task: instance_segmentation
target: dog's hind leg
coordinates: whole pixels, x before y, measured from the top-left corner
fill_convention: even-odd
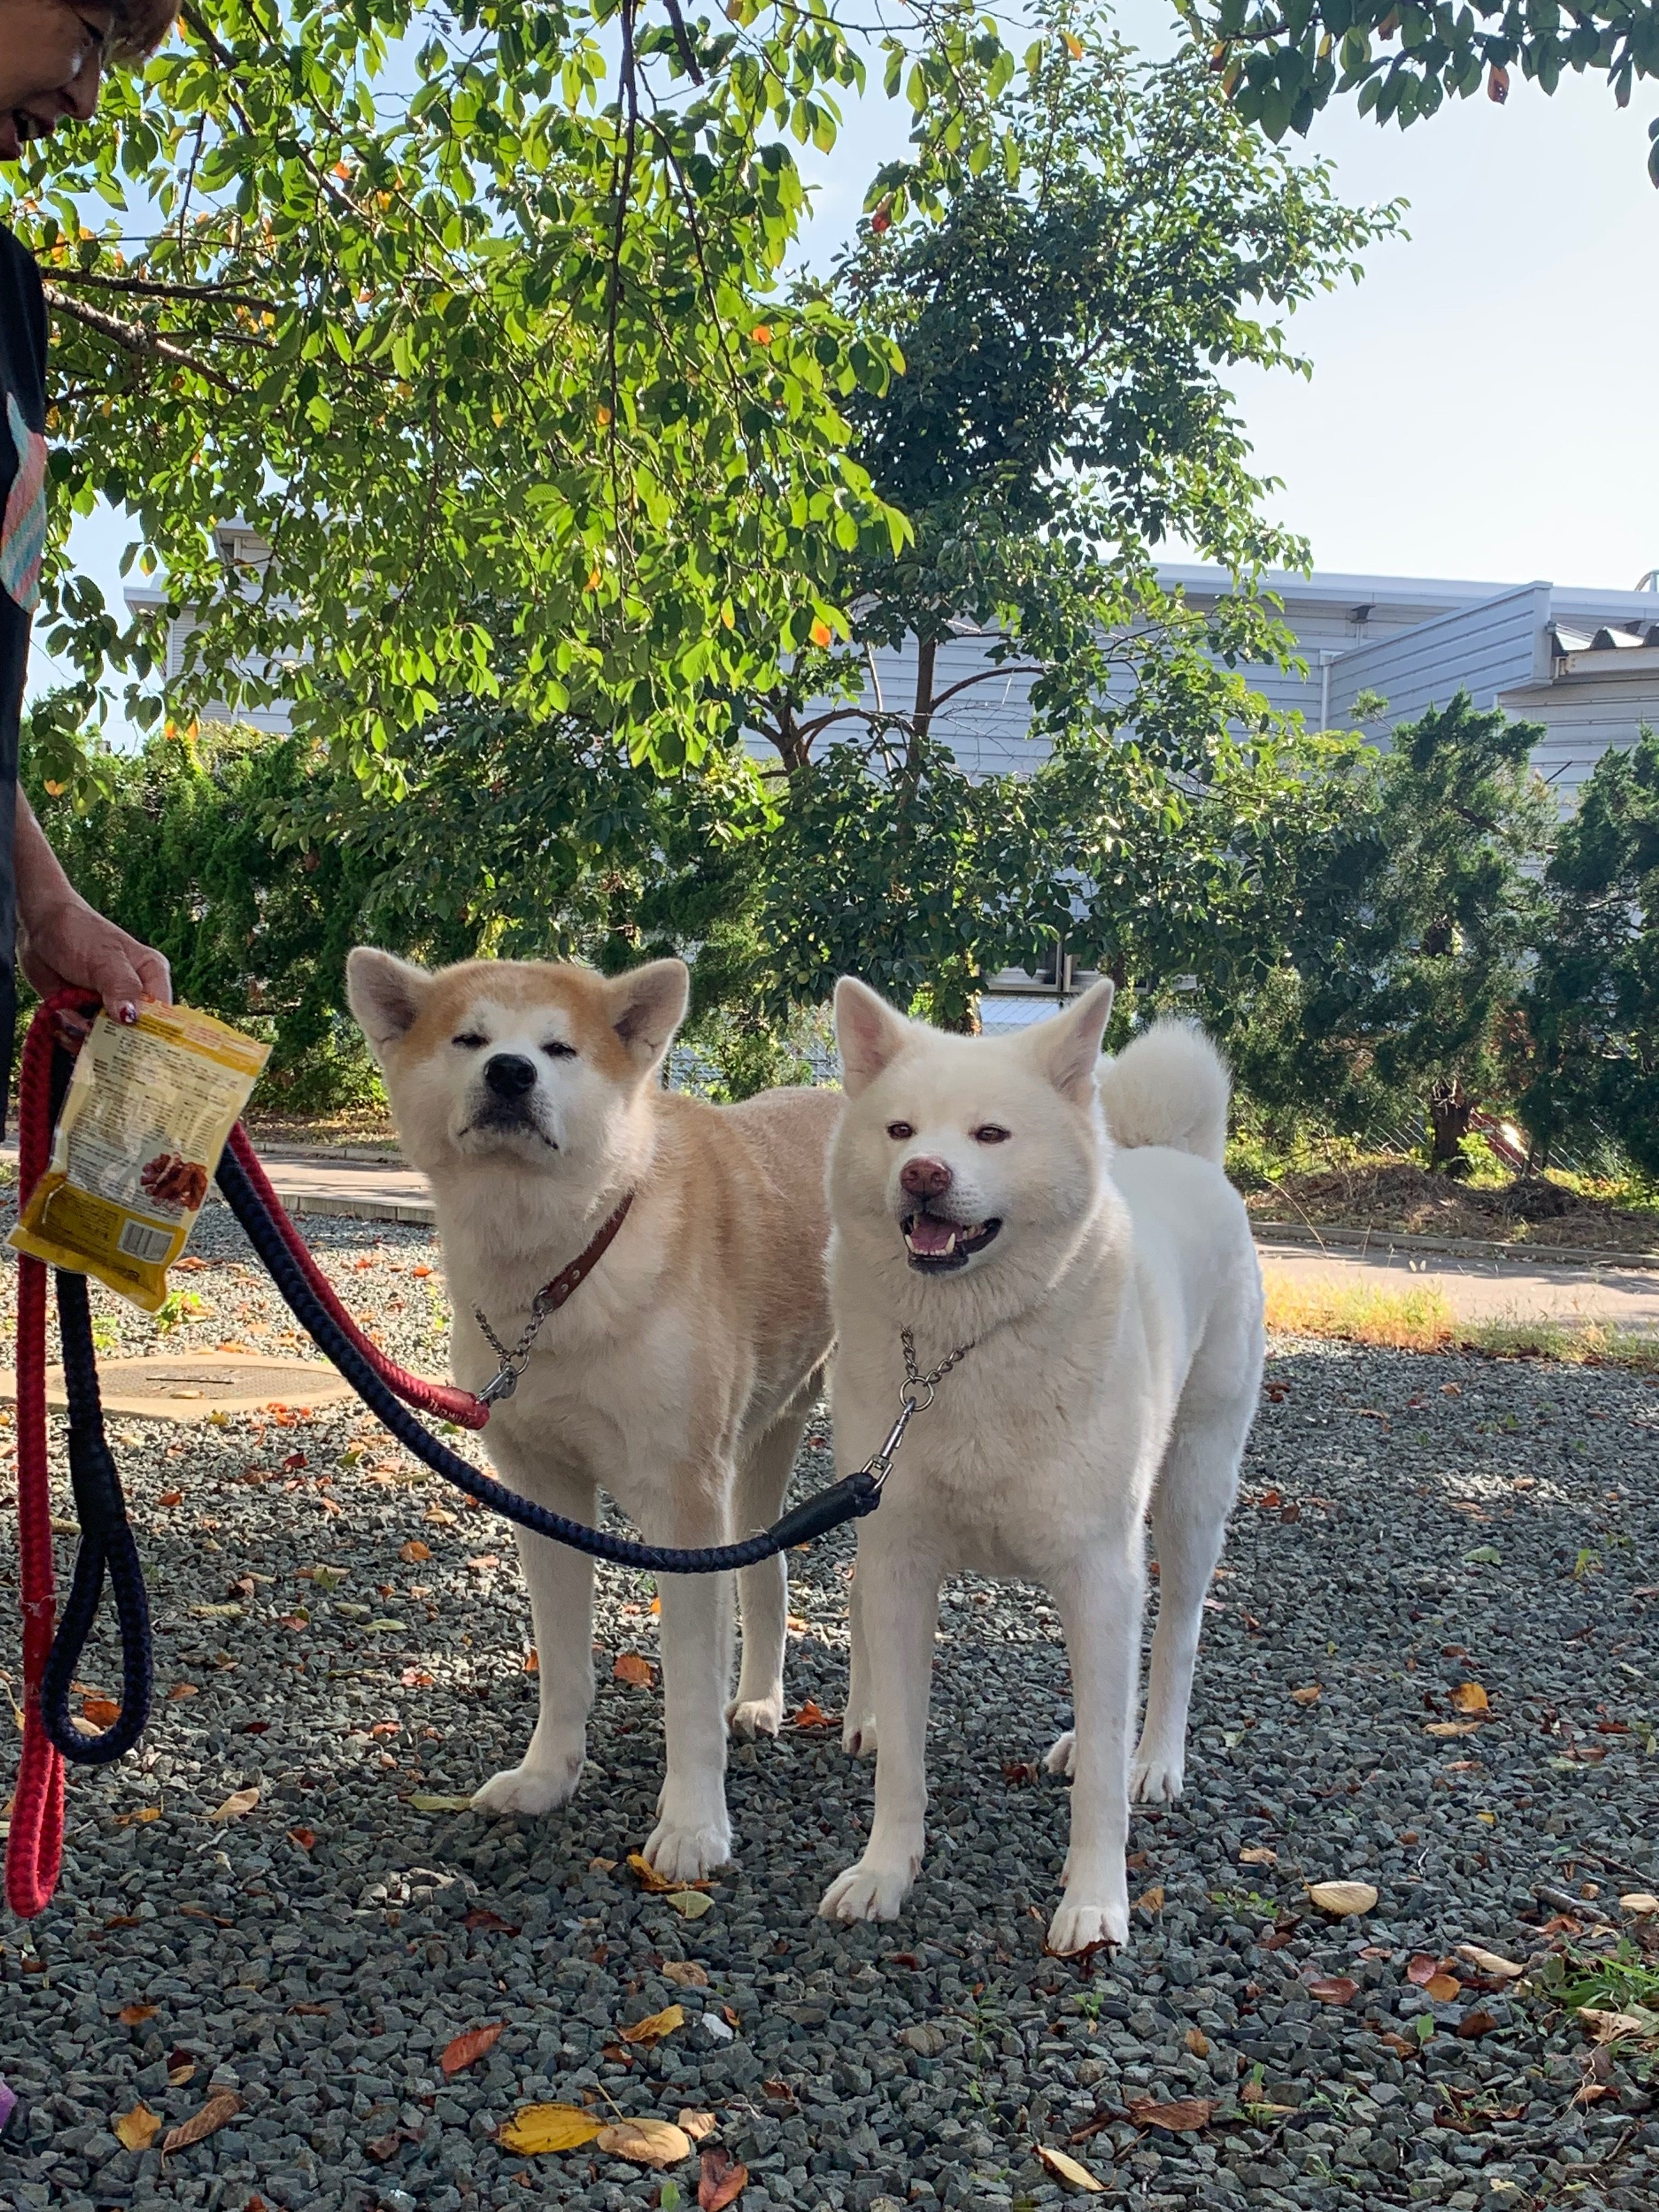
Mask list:
[[[726,1719],[734,1736],[776,1735],[782,1719],[787,1607],[787,1567],[780,1555],[738,1573],[737,1580],[741,1631],[741,1655],[737,1693],[726,1708]],[[738,1524],[741,1534],[769,1527],[781,1515],[804,1427],[817,1395],[819,1377],[815,1374],[768,1429],[754,1440],[738,1474]]]
[[[1139,1802],[1169,1802],[1179,1797],[1183,1785],[1188,1719],[1204,1602],[1223,1550],[1228,1518],[1237,1493],[1237,1471],[1255,1406],[1255,1388],[1218,1402],[1201,1395],[1194,1406],[1195,1376],[1184,1395],[1152,1500],[1153,1540],[1158,1567],[1158,1603],[1152,1644],[1147,1705],[1140,1739],[1131,1762],[1129,1794]]]
[[[497,1773],[475,1793],[473,1807],[483,1813],[543,1814],[565,1802],[574,1793],[584,1762],[586,1724],[593,1694],[592,1650],[593,1562],[582,1553],[516,1527],[514,1530],[528,1591],[538,1663],[538,1717],[524,1758],[517,1766]],[[502,1480],[512,1487],[568,1517],[590,1525],[594,1518],[594,1486],[580,1479],[554,1480],[541,1471],[533,1480],[520,1477],[498,1443],[491,1450]]]

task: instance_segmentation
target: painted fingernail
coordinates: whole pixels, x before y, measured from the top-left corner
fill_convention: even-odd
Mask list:
[[[137,1020],[137,1009],[132,1002],[123,1002],[117,1008],[117,1018],[125,1025],[134,1025]]]

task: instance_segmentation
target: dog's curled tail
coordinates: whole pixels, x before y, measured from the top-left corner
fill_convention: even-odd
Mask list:
[[[1194,1022],[1166,1018],[1156,1023],[1101,1068],[1099,1086],[1109,1130],[1115,1143],[1123,1149],[1163,1146],[1224,1164],[1231,1085],[1228,1070],[1215,1046]]]

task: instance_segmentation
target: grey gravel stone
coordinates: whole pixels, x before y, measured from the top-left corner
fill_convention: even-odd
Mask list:
[[[112,1771],[72,1777],[64,1881],[52,1910],[0,1948],[0,2068],[37,2107],[27,2155],[0,2149],[0,2205],[410,2211],[654,2205],[659,2179],[592,2151],[527,2160],[493,2139],[518,2104],[558,2099],[642,2116],[706,2108],[751,2173],[743,2207],[1048,2206],[1066,2194],[1036,2148],[1066,2148],[1132,2207],[1653,2206],[1659,2202],[1659,2121],[1639,2056],[1615,2050],[1599,2103],[1575,2104],[1592,2056],[1581,2028],[1534,1984],[1433,2002],[1407,1978],[1407,1961],[1474,1942],[1522,1960],[1546,1945],[1535,1887],[1659,1888],[1651,1719],[1659,1678],[1659,1389],[1623,1373],[1279,1346],[1198,1670],[1186,1799],[1134,1817],[1134,1943],[1121,1960],[1062,1963],[1041,1952],[1066,1850],[1066,1787],[1032,1768],[1069,1713],[1058,1619],[1042,1594],[965,1579],[945,1592],[933,1706],[930,1857],[898,1923],[847,1930],[817,1920],[817,1899],[868,1833],[872,1776],[818,1729],[734,1751],[729,1783],[740,1852],[696,1922],[638,1891],[623,1863],[648,1831],[660,1769],[660,1697],[611,1679],[617,1654],[657,1655],[648,1582],[601,1570],[592,1762],[573,1807],[547,1820],[492,1822],[411,1800],[462,1795],[521,1751],[535,1709],[512,1540],[344,1407],[185,1431],[112,1422],[157,1616],[158,1705],[144,1744]],[[442,1275],[424,1232],[308,1221],[341,1292],[409,1364],[442,1371]],[[167,1346],[301,1347],[222,1209],[209,1211]],[[838,1711],[845,1686],[847,1534],[792,1558],[790,1702]],[[172,2127],[222,2085],[243,2108],[215,2137],[171,2156],[122,2150],[111,2123],[141,2100]],[[1337,1875],[1373,1882],[1380,1904],[1366,1919],[1330,1923],[1309,1910],[1304,1884]],[[95,1292],[100,1340],[129,1356],[157,1343],[153,1322]],[[1462,1680],[1486,1686],[1492,1715],[1466,1735],[1430,1737]],[[1159,2129],[1133,2109],[1197,2096],[1217,2105],[1203,2131]],[[653,2049],[622,2045],[619,2028],[676,2002],[688,2022]],[[499,2021],[494,2048],[451,2078],[440,2062],[453,2036]],[[15,1586],[0,1587],[0,1665],[15,1668]],[[212,1810],[246,1785],[262,1794],[246,1818],[216,1826]],[[1341,1975],[1359,1985],[1349,2004],[1320,2003],[1307,1984]],[[809,1487],[831,1471],[817,1428],[799,1470]],[[79,1679],[107,1692],[116,1674],[100,1640]],[[708,1985],[682,1988],[663,1966],[696,1960]]]

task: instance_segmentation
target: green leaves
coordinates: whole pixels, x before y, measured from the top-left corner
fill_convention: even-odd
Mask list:
[[[1628,105],[1635,79],[1659,76],[1659,6],[1655,0],[1589,0],[1566,15],[1554,0],[1530,0],[1523,8],[1502,0],[1431,7],[1408,0],[1297,0],[1284,9],[1251,4],[1251,0],[1201,0],[1188,17],[1195,38],[1212,48],[1214,66],[1238,114],[1276,141],[1290,131],[1305,134],[1315,113],[1334,96],[1354,94],[1359,112],[1404,125],[1436,112],[1448,96],[1471,97],[1485,82],[1492,100],[1504,101],[1514,65],[1548,94],[1566,72],[1603,68],[1619,106]],[[1659,156],[1650,155],[1649,174],[1659,186]]]
[[[633,751],[672,769],[722,738],[732,694],[774,679],[804,598],[826,605],[845,534],[902,529],[847,459],[842,395],[881,387],[887,365],[825,301],[794,301],[778,289],[805,205],[792,144],[833,143],[836,88],[859,82],[862,65],[832,21],[765,6],[716,38],[606,3],[538,15],[480,0],[459,21],[415,0],[369,0],[349,10],[318,0],[213,0],[137,80],[112,80],[97,122],[36,153],[6,212],[40,254],[52,295],[58,485],[46,602],[49,645],[80,670],[84,710],[109,672],[143,684],[148,647],[64,568],[69,516],[108,496],[159,560],[173,603],[198,615],[178,702],[260,706],[278,692],[372,783],[395,732],[458,690],[488,696],[510,641],[541,641],[544,652],[512,654],[515,703],[535,716],[579,708],[595,726],[627,727]],[[912,48],[923,93],[913,162],[919,192],[936,191],[982,135],[1000,47],[952,0],[923,12]],[[215,556],[212,525],[234,515],[258,531],[269,558],[233,577]],[[479,616],[483,599],[513,608],[509,641]],[[627,29],[619,73],[610,27]]]

